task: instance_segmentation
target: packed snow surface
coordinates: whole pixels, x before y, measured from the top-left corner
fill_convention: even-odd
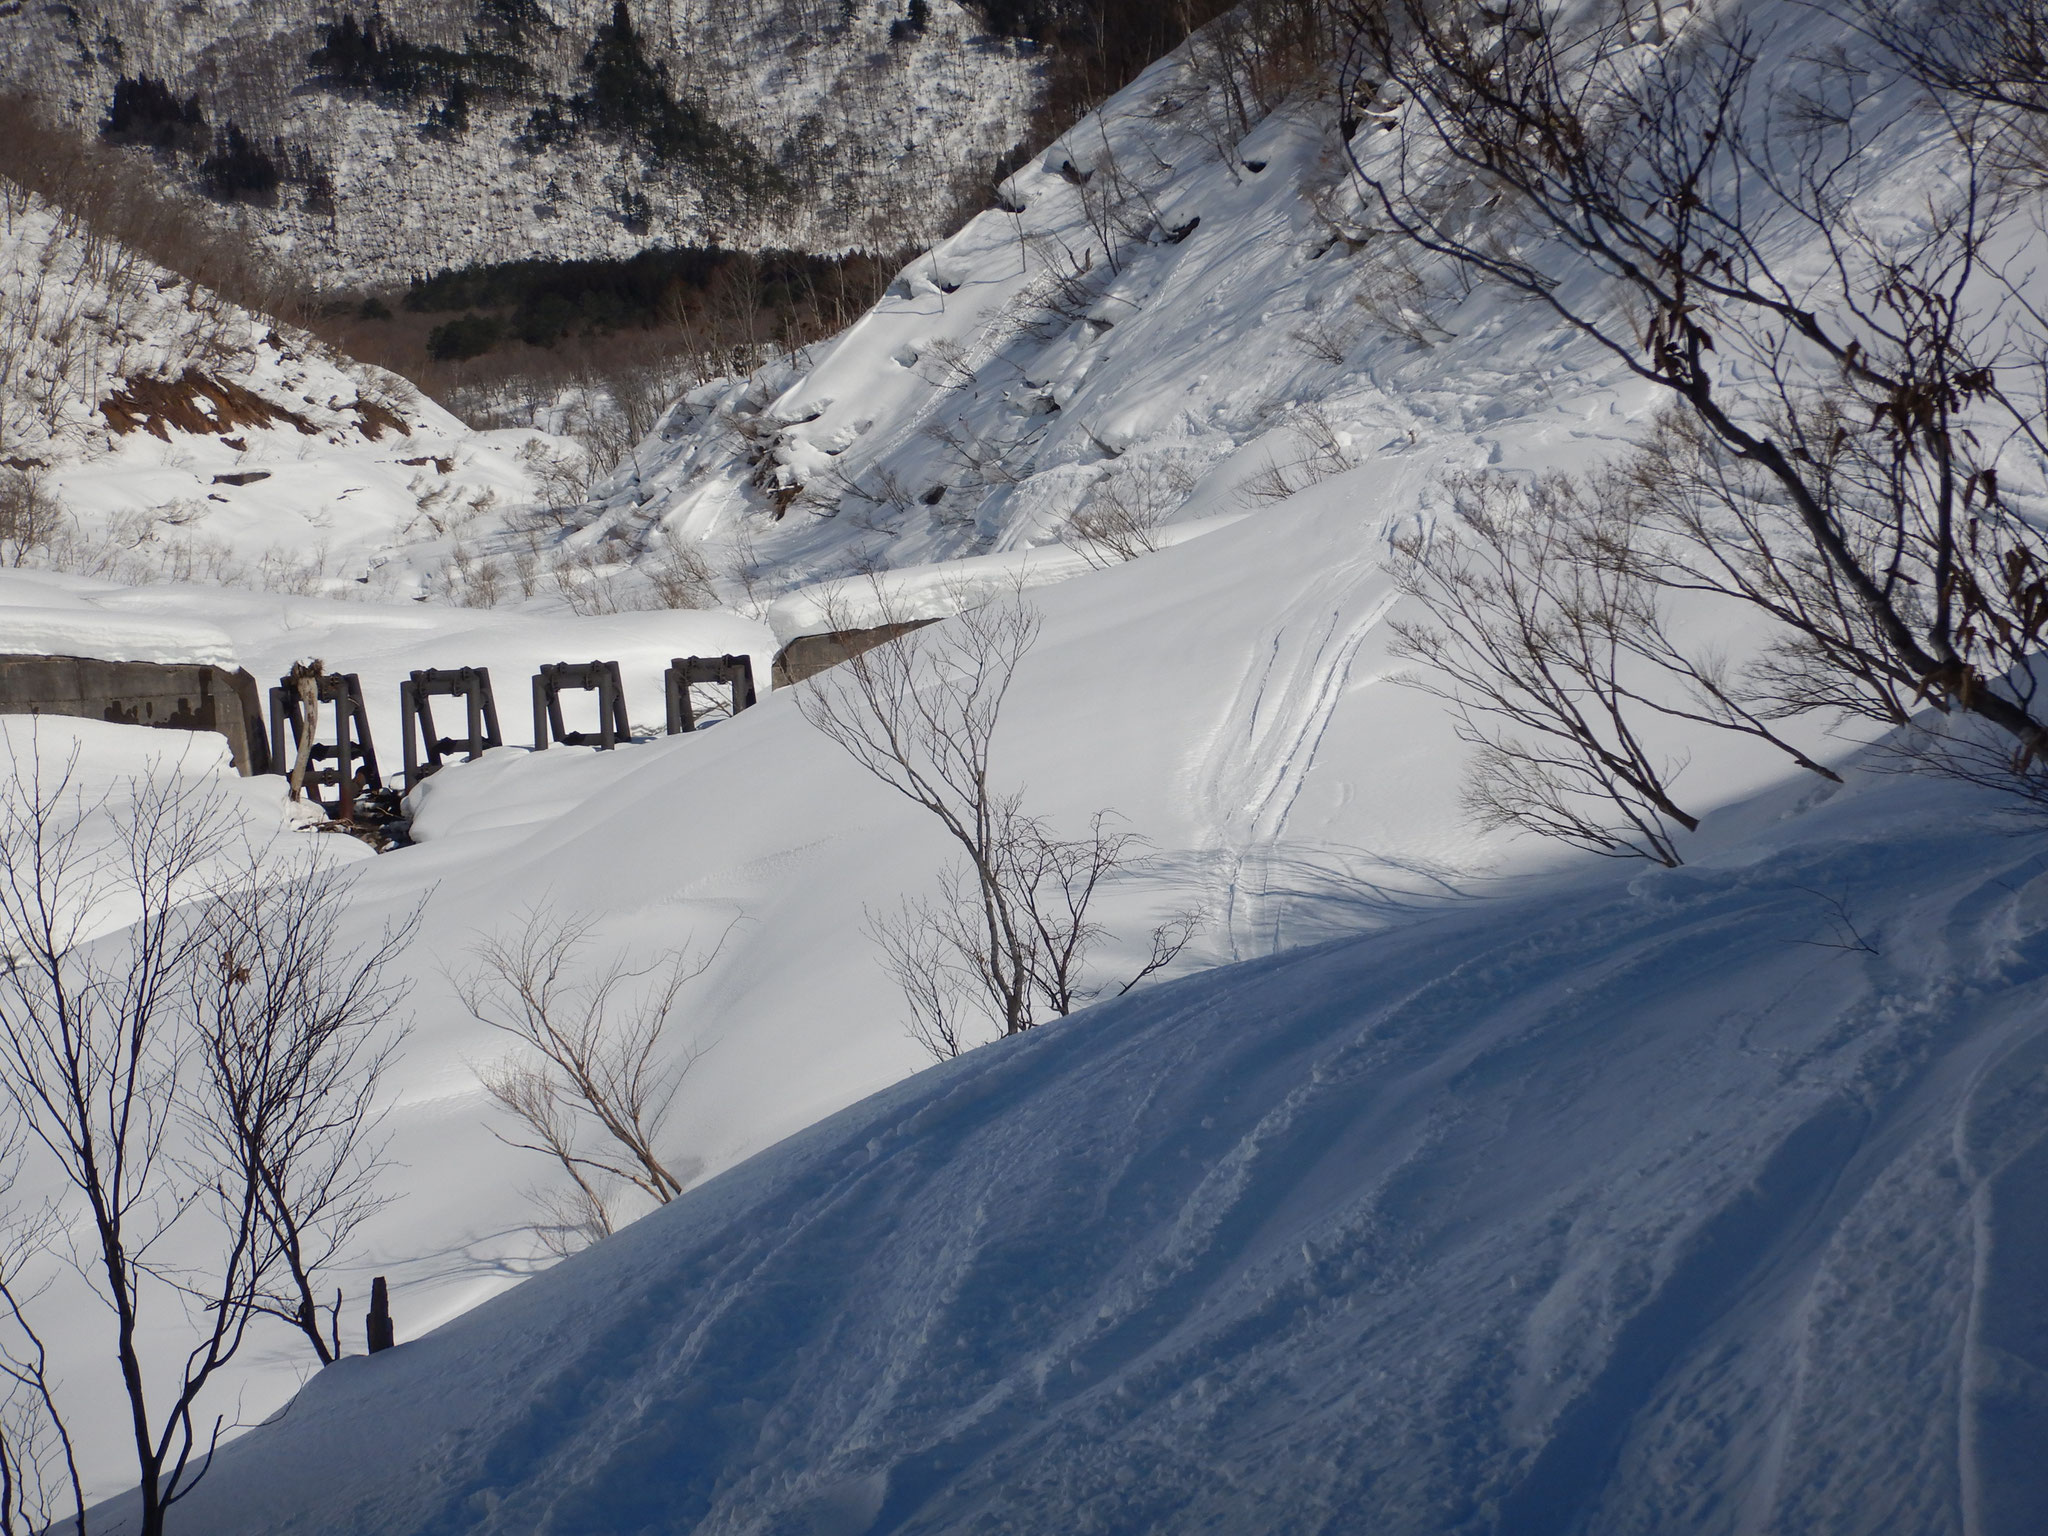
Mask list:
[[[323,1371],[279,1418],[227,1447],[173,1530],[240,1532],[1582,1531],[2039,1532],[2048,1514],[2038,1452],[2048,1425],[2048,833],[1996,819],[1971,795],[1860,777],[1833,798],[1779,790],[1727,818],[1724,845],[1688,869],[1547,882],[1523,894],[1393,919],[1382,932],[1217,970],[959,1059],[831,1118],[428,1337]]]

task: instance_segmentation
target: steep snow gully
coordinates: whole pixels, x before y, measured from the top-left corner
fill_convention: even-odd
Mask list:
[[[938,1067],[841,1113],[721,1176],[609,1241],[393,1352],[327,1369],[275,1420],[230,1444],[172,1526],[182,1532],[1443,1532],[2037,1532],[2048,1528],[2048,1225],[2048,832],[2003,820],[1971,793],[1860,773],[1832,798],[1782,788],[1720,815],[1722,851],[1678,872],[1603,869],[1424,914],[1382,932],[1212,970]]]

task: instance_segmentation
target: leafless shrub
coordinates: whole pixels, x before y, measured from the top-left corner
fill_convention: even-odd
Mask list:
[[[522,548],[514,551],[511,557],[511,569],[522,598],[529,599],[537,593],[540,570],[540,561],[537,551]]]
[[[977,373],[964,346],[950,338],[938,337],[929,342],[920,353],[919,364],[921,369],[928,363],[932,371],[924,376],[937,387],[948,389],[970,388],[976,383]]]
[[[521,445],[516,457],[532,479],[544,508],[565,508],[579,504],[587,498],[591,481],[592,464],[588,452],[563,452],[538,436]]]
[[[1054,233],[1043,231],[1026,236],[1027,251],[1040,262],[1040,272],[1021,289],[1009,308],[1011,321],[1017,331],[1047,341],[1077,320],[1084,319],[1103,291],[1091,249],[1076,255]]]
[[[631,610],[635,606],[630,589],[629,568],[622,560],[612,558],[589,546],[558,549],[547,570],[558,594],[573,613],[583,617],[614,614]]]
[[[1291,334],[1314,358],[1332,365],[1341,365],[1346,361],[1353,338],[1342,323],[1342,311],[1334,313],[1327,309],[1320,309],[1312,312]]]
[[[2008,254],[2007,230],[2033,214],[2000,166],[1992,109],[1952,93],[1913,109],[1946,133],[1947,174],[1909,231],[1854,216],[1885,160],[1872,144],[1897,126],[1892,103],[1855,72],[1818,73],[1798,111],[1761,115],[1749,109],[1771,42],[1704,16],[1689,25],[1684,47],[1642,48],[1626,16],[1511,0],[1497,11],[1455,12],[1418,0],[1353,5],[1354,66],[1387,86],[1403,130],[1353,148],[1355,172],[1398,238],[1522,299],[1667,394],[1690,436],[1696,487],[1720,504],[1712,520],[1750,542],[1733,569],[1709,546],[1679,557],[1712,594],[1742,603],[1793,633],[1785,703],[1850,697],[1882,709],[1887,695],[1979,720],[2008,738],[2014,775],[2037,780],[2048,763],[2048,724],[2032,659],[2048,636],[2048,541],[2010,489],[2048,455],[2039,384],[2048,350],[2048,320]],[[1818,254],[1793,274],[1790,251]]]
[[[765,613],[768,592],[764,585],[768,572],[760,557],[752,526],[743,518],[728,537],[726,552],[721,571],[729,586],[740,594],[741,610],[756,618]]]
[[[873,507],[898,516],[909,512],[916,499],[912,491],[893,467],[879,463],[857,478],[848,476],[835,465],[831,474],[843,497],[852,497]]]
[[[1390,240],[1373,246],[1360,258],[1361,284],[1353,300],[1374,327],[1426,350],[1454,338],[1454,334],[1433,316],[1446,296],[1427,281],[1410,247]]]
[[[1083,218],[1101,249],[1111,277],[1121,272],[1123,249],[1131,243],[1147,239],[1162,225],[1155,202],[1141,179],[1129,171],[1110,144],[1107,119],[1099,114],[1095,121],[1100,144],[1091,157],[1092,162],[1079,187]]]
[[[1284,460],[1274,460],[1238,487],[1238,494],[1248,502],[1263,504],[1283,501],[1354,466],[1348,437],[1337,427],[1322,406],[1310,405],[1296,410],[1286,423],[1297,444],[1294,456]]]
[[[61,508],[36,471],[0,469],[0,558],[13,567],[22,567],[47,551],[55,541],[63,521]]]
[[[1095,563],[1105,565],[1131,560],[1161,548],[1161,532],[1174,511],[1183,505],[1195,487],[1195,476],[1181,463],[1151,459],[1110,472],[1092,487],[1086,500],[1069,520],[1062,539]]]
[[[451,550],[442,578],[443,589],[451,602],[464,607],[496,607],[503,595],[504,570],[495,558],[481,555],[458,542]]]
[[[673,609],[703,609],[717,606],[716,582],[709,559],[676,528],[662,525],[656,532],[647,569],[653,591],[660,606]]]
[[[536,1232],[559,1247],[610,1234],[617,1223],[616,1191],[627,1186],[657,1205],[669,1202],[687,1186],[659,1149],[683,1079],[702,1051],[698,1044],[675,1045],[668,1033],[687,986],[708,968],[718,949],[699,956],[684,952],[636,969],[619,960],[597,967],[585,960],[594,924],[535,905],[506,933],[482,936],[471,946],[471,967],[453,978],[459,996],[471,1016],[519,1041],[520,1051],[479,1070],[485,1091],[522,1127],[511,1146],[543,1153],[568,1177],[573,1194],[546,1202]]]
[[[1010,464],[1010,456],[1022,445],[994,441],[977,433],[965,420],[950,422],[934,420],[921,429],[925,435],[944,446],[953,462],[974,482],[986,486],[1020,483],[1028,474]]]
[[[1356,255],[1372,243],[1374,234],[1346,178],[1327,179],[1317,176],[1303,183],[1303,196],[1322,238],[1310,251],[1318,259],[1339,247],[1346,255]]]
[[[1086,839],[1062,840],[1021,809],[1021,796],[996,789],[991,774],[994,734],[1018,663],[1036,638],[1040,622],[1034,610],[1015,597],[978,607],[859,655],[805,683],[797,701],[807,720],[870,773],[935,817],[965,860],[942,874],[939,900],[909,899],[893,912],[868,911],[868,926],[911,1009],[911,1035],[941,1059],[968,1045],[970,1024],[1010,1036],[1099,994],[1081,981],[1086,955],[1101,935],[1090,914],[1095,894],[1123,863],[1133,836],[1107,830],[1107,812],[1096,816]],[[1195,916],[1180,913],[1154,931],[1151,957],[1120,991],[1171,963],[1196,929]]]
[[[1681,862],[1674,828],[1694,830],[1698,821],[1674,800],[1670,785],[1682,764],[1659,753],[1644,731],[1657,718],[1714,726],[1766,743],[1824,778],[1838,777],[1777,735],[1724,661],[1681,648],[1671,636],[1644,529],[1632,503],[1602,500],[1570,478],[1553,476],[1522,484],[1494,474],[1454,480],[1455,523],[1445,538],[1412,536],[1397,542],[1396,582],[1428,611],[1429,621],[1396,623],[1396,652],[1425,666],[1403,680],[1454,704],[1460,737],[1477,748],[1466,793],[1467,806],[1483,826],[1513,826],[1604,855],[1645,858],[1672,867]]]

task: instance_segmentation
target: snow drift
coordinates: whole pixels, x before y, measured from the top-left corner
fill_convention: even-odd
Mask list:
[[[2037,1451],[2048,1422],[2048,1252],[2039,1240],[2048,1136],[2048,836],[1998,821],[1973,797],[1879,779],[1808,808],[1777,792],[1746,811],[1763,830],[1686,871],[1616,875],[1402,922],[1382,933],[1219,970],[962,1058],[840,1114],[424,1339],[326,1370],[277,1419],[228,1446],[173,1528],[195,1532],[1514,1531],[2036,1532],[2048,1515]]]

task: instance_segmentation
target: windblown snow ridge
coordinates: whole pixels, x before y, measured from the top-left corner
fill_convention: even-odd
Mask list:
[[[2043,1248],[2025,1227],[2048,1146],[2048,840],[1992,820],[1978,799],[1880,779],[1803,812],[1777,791],[1767,834],[1704,865],[1461,907],[1370,936],[1206,973],[932,1070],[794,1137],[605,1243],[394,1353],[329,1368],[275,1421],[229,1446],[173,1529],[197,1532],[1639,1531],[2036,1531],[2048,1504],[2026,1461],[2041,1428]]]

